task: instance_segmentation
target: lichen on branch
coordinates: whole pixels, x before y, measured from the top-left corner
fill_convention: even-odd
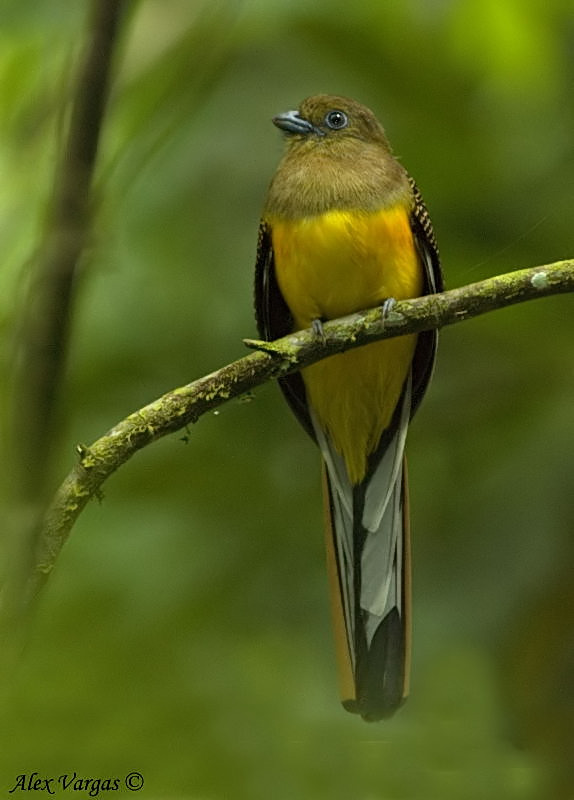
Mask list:
[[[59,553],[80,513],[90,499],[98,495],[104,482],[136,452],[156,440],[196,422],[203,414],[269,381],[293,372],[331,355],[379,340],[446,326],[515,304],[546,296],[574,291],[574,259],[512,272],[438,294],[397,302],[386,314],[377,308],[325,323],[321,338],[311,330],[299,331],[272,343],[245,340],[246,345],[255,350],[249,355],[189,384],[171,391],[130,415],[89,446],[79,445],[77,463],[61,485],[47,511],[39,537],[34,572],[30,577],[29,596],[35,596],[56,563]]]

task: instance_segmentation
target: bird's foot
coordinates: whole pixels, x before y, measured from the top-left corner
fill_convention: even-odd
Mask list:
[[[384,322],[389,314],[397,303],[396,299],[392,297],[388,297],[390,298],[385,299],[381,307],[381,314]]]
[[[326,341],[326,337],[325,335],[323,325],[323,321],[319,318],[317,318],[312,321],[312,329],[314,336],[320,339],[324,345]]]

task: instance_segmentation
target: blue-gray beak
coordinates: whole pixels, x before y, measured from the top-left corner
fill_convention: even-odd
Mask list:
[[[290,110],[273,117],[272,122],[283,131],[288,134],[308,135],[312,133],[323,136],[323,132],[309,121],[301,116],[297,110]]]

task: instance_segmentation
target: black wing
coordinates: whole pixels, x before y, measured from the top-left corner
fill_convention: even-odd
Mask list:
[[[414,205],[411,215],[411,226],[419,255],[424,268],[424,276],[423,295],[438,293],[443,290],[443,281],[438,249],[431,220],[419,190],[413,179],[408,176],[413,191]],[[412,390],[412,404],[411,417],[417,409],[423,397],[432,374],[435,359],[438,333],[434,330],[419,333],[413,361],[412,370],[413,383]]]
[[[275,273],[274,258],[270,227],[262,220],[259,230],[255,276],[255,313],[257,326],[260,337],[268,342],[293,332],[293,318],[278,286]],[[307,405],[305,387],[300,373],[295,373],[279,380],[280,386],[290,407],[305,429],[314,440],[315,436]]]

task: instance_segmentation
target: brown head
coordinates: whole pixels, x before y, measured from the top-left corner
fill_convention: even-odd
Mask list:
[[[298,108],[275,116],[272,122],[286,134],[287,150],[271,184],[265,209],[265,215],[291,218],[321,213],[336,208],[352,208],[369,211],[398,202],[411,203],[411,191],[405,171],[393,156],[384,130],[370,109],[352,99],[339,96],[322,94],[306,98]]]
[[[305,99],[297,110],[285,112],[273,118],[274,124],[293,139],[293,146],[304,144],[308,147],[319,144],[323,147],[340,148],[342,144],[356,141],[369,144],[376,143],[390,152],[390,147],[382,127],[370,109],[352,99],[334,95],[317,95]]]

